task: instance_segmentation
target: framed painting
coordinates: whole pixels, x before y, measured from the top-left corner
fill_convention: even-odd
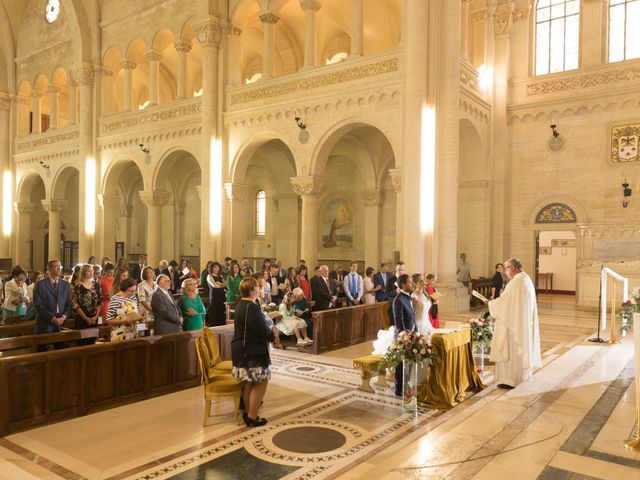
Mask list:
[[[339,247],[352,248],[354,239],[353,212],[353,207],[348,199],[341,197],[332,197],[326,201],[322,209],[321,221],[322,245],[325,248],[334,248]]]

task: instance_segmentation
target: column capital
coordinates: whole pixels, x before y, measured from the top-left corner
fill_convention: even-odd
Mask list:
[[[159,190],[147,190],[143,191],[139,191],[138,193],[142,203],[150,207],[158,206],[161,207],[167,204],[170,198],[170,193],[165,191]]]
[[[43,97],[45,93],[38,91],[35,90],[30,93],[31,98],[35,100],[35,99],[39,99]]]
[[[317,0],[300,0],[300,5],[302,10],[305,11],[310,10],[317,11],[322,7],[321,3]]]
[[[34,208],[34,203],[28,202],[15,202],[13,203],[14,211],[19,215],[27,215],[31,214]]]
[[[248,189],[246,185],[229,182],[223,184],[228,201],[241,201],[245,200]]]
[[[49,84],[48,86],[47,93],[53,93],[57,94],[60,93],[61,89],[61,87],[57,85],[53,84]]]
[[[470,13],[471,21],[474,23],[478,23],[485,22],[488,16],[487,7],[476,10],[475,10]]]
[[[117,207],[119,203],[119,197],[116,195],[102,194],[98,194],[97,197],[100,208],[105,209],[111,209]]]
[[[95,69],[91,66],[84,66],[76,68],[71,71],[71,77],[77,84],[82,85],[93,85],[95,74]]]
[[[233,25],[232,23],[212,15],[208,15],[206,16],[192,21],[195,35],[199,43],[203,46],[212,46],[219,47],[223,34],[226,33],[232,35],[241,35],[241,29]]]
[[[511,0],[506,3],[496,6],[494,14],[494,33],[495,37],[508,36],[511,34],[513,23],[517,18],[519,13],[515,5]]]
[[[259,16],[260,21],[264,24],[270,24],[275,25],[279,20],[281,18],[271,12],[267,12]]]
[[[51,199],[49,200],[41,200],[42,205],[44,210],[49,213],[54,212],[60,212],[64,210],[70,203],[64,200]]]
[[[0,110],[5,111],[9,111],[11,107],[11,97],[8,93],[0,92]]]
[[[160,51],[153,49],[152,49],[145,52],[145,56],[148,61],[160,61],[163,57],[162,53]]]
[[[326,191],[328,183],[327,178],[316,176],[301,176],[297,177],[292,177],[290,180],[294,193],[299,196],[320,196]]]
[[[132,70],[136,68],[137,66],[138,65],[134,62],[127,59],[120,61],[121,68],[127,70]]]
[[[400,168],[389,169],[389,174],[391,178],[392,188],[393,186],[395,193],[400,193],[402,189],[402,169]]]
[[[189,53],[191,51],[192,47],[192,43],[189,41],[183,40],[179,40],[181,41],[174,42],[174,46],[177,52]]]
[[[381,203],[381,190],[376,188],[370,189],[363,189],[361,192],[361,197],[365,206],[378,207]]]

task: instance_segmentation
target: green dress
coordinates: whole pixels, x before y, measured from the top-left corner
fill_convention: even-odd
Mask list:
[[[242,278],[240,275],[234,277],[230,275],[227,278],[227,296],[226,298],[227,302],[237,302],[240,297],[240,293],[239,288]]]
[[[183,326],[183,331],[198,330],[203,328],[204,317],[206,313],[206,310],[199,294],[192,298],[185,294],[180,297],[179,304],[184,319]],[[188,316],[186,312],[190,307],[198,313],[193,316]]]

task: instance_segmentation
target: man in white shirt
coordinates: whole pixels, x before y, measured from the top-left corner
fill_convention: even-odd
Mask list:
[[[348,305],[351,306],[360,305],[364,292],[363,279],[357,272],[358,266],[358,262],[352,261],[350,265],[350,273],[344,277],[343,284],[344,291],[346,295]]]
[[[466,260],[467,258],[466,253],[461,253],[457,268],[457,280],[462,283],[465,287],[469,288],[471,280],[470,267]]]

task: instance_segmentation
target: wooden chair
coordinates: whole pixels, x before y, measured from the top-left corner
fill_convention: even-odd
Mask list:
[[[205,326],[203,329],[201,339],[206,350],[210,374],[215,375],[223,373],[229,374],[232,369],[232,364],[231,360],[221,360],[220,355],[220,350],[217,337],[215,333],[212,330]]]
[[[218,400],[225,397],[231,397],[234,401],[234,420],[238,422],[240,399],[242,394],[243,384],[235,379],[229,374],[222,373],[216,374],[210,370],[210,362],[208,358],[208,349],[201,338],[196,338],[196,348],[198,359],[202,374],[201,378],[204,389],[205,406],[203,422],[203,426],[207,426],[212,400]]]

